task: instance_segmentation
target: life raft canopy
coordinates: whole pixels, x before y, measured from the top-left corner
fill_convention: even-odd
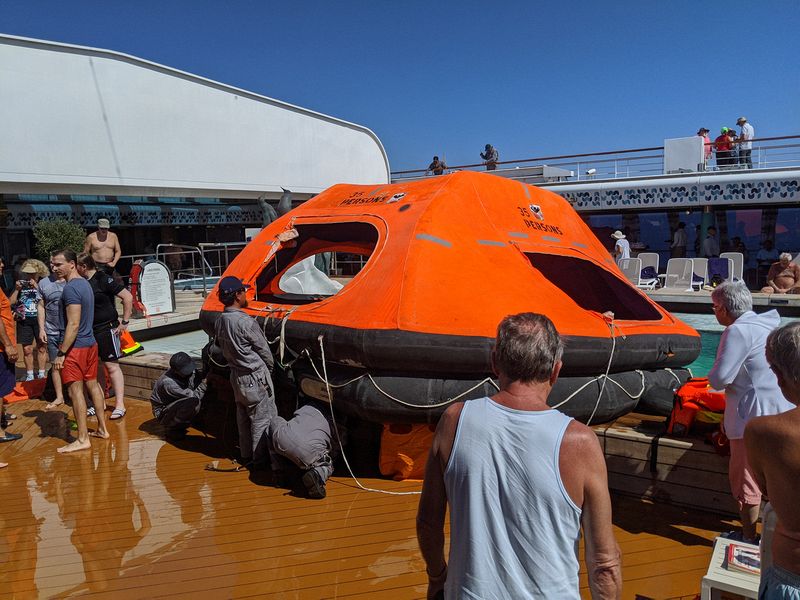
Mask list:
[[[605,248],[566,200],[551,192],[516,181],[476,172],[461,172],[425,180],[378,186],[335,185],[269,225],[240,253],[225,272],[249,284],[247,312],[257,318],[283,360],[293,362],[297,381],[313,382],[315,372],[304,360],[320,361],[322,337],[331,380],[336,382],[335,394],[365,418],[389,423],[395,418],[418,423],[419,409],[401,410],[393,399],[407,389],[423,395],[431,405],[422,420],[436,417],[433,407],[475,386],[478,394],[492,391],[480,383],[492,377],[491,354],[498,324],[506,315],[533,311],[549,316],[566,342],[558,401],[573,397],[566,407],[587,418],[595,407],[603,418],[621,414],[647,401],[652,411],[663,412],[662,405],[671,407],[672,389],[689,376],[673,372],[698,357],[701,342],[697,332],[665,311],[626,279]],[[212,292],[201,310],[201,324],[210,333],[222,306]],[[598,381],[607,371],[616,379],[602,390]],[[597,396],[613,394],[619,395],[616,405],[607,398],[596,408]]]

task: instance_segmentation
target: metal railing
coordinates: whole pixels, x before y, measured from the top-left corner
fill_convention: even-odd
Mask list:
[[[211,272],[211,276],[221,277],[222,273],[226,270],[231,261],[235,258],[249,242],[236,242],[200,243],[197,248],[204,263],[210,266]],[[203,276],[202,281],[203,297],[207,296],[209,279]]]
[[[514,169],[535,164],[561,168],[572,172],[571,176],[558,179],[570,182],[639,177],[650,177],[664,174],[664,146],[581,154],[546,156],[498,162],[498,169],[492,173],[514,179]],[[752,141],[752,160],[754,169],[773,169],[791,167],[800,167],[800,135],[757,138]],[[436,176],[425,169],[392,171],[392,182],[398,182]],[[473,170],[482,171],[486,166],[482,163],[473,163],[450,167],[445,170],[445,174],[461,170]],[[700,164],[695,172],[720,170],[713,155],[704,167]],[[737,164],[726,170],[739,169],[744,168]]]
[[[134,263],[139,260],[158,260],[166,265],[172,274],[174,287],[186,289],[202,289],[204,298],[208,294],[208,290],[224,272],[230,263],[239,253],[246,246],[247,242],[230,242],[226,243],[202,243],[197,246],[174,244],[158,244],[154,252],[124,255],[118,261],[116,269],[126,284],[129,284],[129,273]]]

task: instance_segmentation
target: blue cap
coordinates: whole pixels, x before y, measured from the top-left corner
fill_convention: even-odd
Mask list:
[[[233,276],[225,276],[219,281],[218,292],[220,294],[231,295],[250,288],[250,286],[243,283],[240,278]]]

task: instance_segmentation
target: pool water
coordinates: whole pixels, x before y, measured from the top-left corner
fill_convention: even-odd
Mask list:
[[[694,377],[705,377],[713,366],[722,332],[724,328],[716,320],[713,314],[702,314],[672,313],[678,318],[696,329],[701,334],[701,352],[697,359],[688,366]],[[780,319],[782,325],[797,320],[796,318],[784,318]]]
[[[693,376],[698,377],[704,377],[707,375],[714,363],[719,342],[721,336],[721,332],[704,331],[699,330],[701,337],[701,352],[697,359],[687,367],[691,370]]]

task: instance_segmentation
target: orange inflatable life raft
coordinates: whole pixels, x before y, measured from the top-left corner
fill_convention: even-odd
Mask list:
[[[698,333],[668,313],[627,281],[604,247],[566,200],[551,192],[490,174],[465,171],[424,180],[387,185],[335,185],[270,224],[236,257],[225,272],[249,284],[247,312],[260,322],[282,364],[289,365],[302,391],[326,401],[328,391],[321,381],[323,353],[335,407],[375,423],[434,422],[450,401],[492,395],[496,390],[491,367],[491,353],[498,323],[509,314],[532,311],[548,315],[566,343],[561,374],[549,401],[571,416],[603,423],[635,409],[669,416],[674,390],[690,376],[683,366],[693,361],[701,350]],[[214,290],[206,300],[199,316],[202,327],[213,336],[216,316],[224,309]],[[611,375],[603,386],[606,369]]]

